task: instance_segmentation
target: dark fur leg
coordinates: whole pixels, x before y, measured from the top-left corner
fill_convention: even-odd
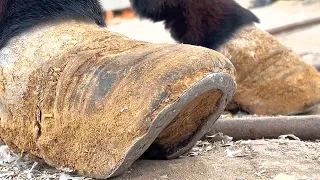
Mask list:
[[[7,3],[8,0],[0,0],[0,23],[2,21],[2,17],[3,18],[7,8],[6,9]]]
[[[161,21],[162,12],[161,12],[164,7],[164,4],[165,0],[130,0],[132,6],[140,17],[145,18],[150,18],[154,21]]]
[[[154,0],[132,0],[133,9],[143,18],[148,18],[154,21],[164,20],[166,28],[169,30],[173,38],[179,42],[187,44],[198,45],[214,49],[216,49],[225,42],[240,28],[245,25],[250,24],[255,22],[259,22],[258,18],[250,11],[240,6],[239,4],[232,0],[161,0],[158,1]]]
[[[101,6],[98,0],[6,0],[1,2],[0,15],[4,16],[0,22],[0,49],[6,43],[13,37],[39,24],[57,20],[64,20],[65,18],[78,19],[86,21],[92,21],[96,23],[101,26],[105,26],[105,15]]]

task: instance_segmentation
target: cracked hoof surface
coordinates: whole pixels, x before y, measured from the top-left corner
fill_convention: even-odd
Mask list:
[[[155,142],[162,148],[161,153],[154,153],[167,159],[177,157],[187,151],[204,135],[219,116],[234,94],[236,87],[234,74],[235,70],[230,61],[222,55],[216,52],[205,48],[187,45],[152,44],[133,40],[115,33],[110,32],[96,26],[72,21],[68,22],[49,25],[29,32],[14,40],[6,48],[6,58],[12,65],[1,64],[0,136],[13,151],[26,154],[38,160],[42,160],[53,167],[69,170],[88,177],[105,178],[116,176],[121,174]],[[50,48],[53,43],[56,47]]]

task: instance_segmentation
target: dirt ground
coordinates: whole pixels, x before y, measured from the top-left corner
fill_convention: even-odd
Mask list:
[[[116,179],[132,179],[136,180],[151,179],[186,179],[228,180],[235,179],[233,180],[266,179],[271,179],[282,174],[286,175],[292,179],[320,179],[320,142],[308,142],[284,140],[258,140],[252,141],[240,141],[230,144],[230,146],[224,146],[220,144],[199,145],[202,146],[212,146],[210,151],[194,157],[184,157],[180,159],[171,161],[139,161],[133,165],[132,169],[122,177]]]
[[[229,180],[272,179],[305,180],[320,180],[320,141],[307,142],[303,141],[280,139],[273,140],[250,140],[224,143],[218,142],[211,143],[207,142],[200,142],[188,155],[175,160],[165,161],[153,161],[139,160],[122,176],[114,179],[119,180],[123,179],[142,180],[180,179]],[[59,170],[49,167],[40,165],[32,161],[26,159],[22,159],[17,156],[10,153],[5,145],[0,144],[0,179],[59,179],[63,180],[68,179],[86,179],[81,177],[73,177]],[[306,4],[302,1],[281,1],[269,7],[253,9],[254,13],[260,17],[262,23],[258,26],[264,29],[268,29],[312,17],[320,16],[320,2],[310,1]],[[308,63],[315,64],[320,62],[320,25],[310,28],[282,34],[277,37],[281,42],[302,56]],[[133,19],[117,25],[110,26],[109,29],[126,35],[132,38],[157,43],[174,43],[168,32],[164,30],[162,22],[154,24],[146,20]]]
[[[187,180],[201,179],[208,180],[250,180],[261,179],[316,180],[320,179],[320,141],[307,142],[283,139],[275,139],[273,140],[250,140],[224,143],[214,142],[216,143],[201,142],[186,156],[181,157],[180,159],[164,161],[139,160],[121,177],[113,178],[116,180],[123,180],[127,179],[134,180],[159,180],[163,179],[178,180],[182,179]],[[0,147],[0,179],[48,179],[48,178],[65,180],[70,179],[80,180],[85,178],[71,176],[53,168],[39,165],[31,161],[22,160],[15,156],[9,155],[6,146]]]

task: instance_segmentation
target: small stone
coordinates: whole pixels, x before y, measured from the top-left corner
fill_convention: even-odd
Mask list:
[[[0,146],[5,145],[4,143],[0,138]]]
[[[294,180],[297,179],[293,176],[288,175],[283,173],[281,173],[279,174],[272,179],[275,180]]]
[[[164,175],[159,178],[163,179],[168,179],[168,175]]]

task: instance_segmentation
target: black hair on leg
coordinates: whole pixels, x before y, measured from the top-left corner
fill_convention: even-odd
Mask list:
[[[259,22],[259,19],[250,11],[242,7],[233,0],[131,0],[132,7],[141,18],[147,18],[156,22],[159,21],[164,21],[166,29],[168,29],[174,39],[181,43],[203,46],[209,48],[216,49],[225,42],[239,29],[244,26],[255,22]]]
[[[58,20],[65,19],[63,18],[80,19],[86,21],[92,21],[96,22],[99,26],[106,26],[105,21],[105,15],[99,0],[1,0],[0,6],[0,48],[6,44],[11,38],[35,26],[49,21]]]

